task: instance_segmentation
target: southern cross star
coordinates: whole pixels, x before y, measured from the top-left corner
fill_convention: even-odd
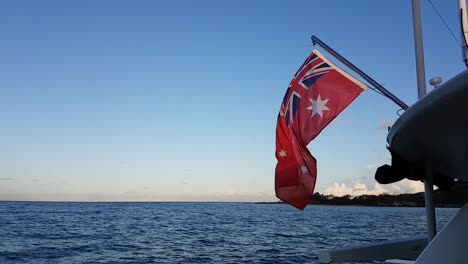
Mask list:
[[[279,156],[282,157],[282,158],[287,156],[287,152],[286,151],[282,149],[279,153]]]
[[[300,168],[302,173],[304,174],[308,173],[308,170],[306,166],[305,165],[301,165],[301,167]]]
[[[312,118],[315,114],[319,114],[321,118],[322,116],[323,118],[323,111],[330,110],[326,105],[326,103],[330,100],[328,99],[322,100],[320,94],[319,94],[316,100],[310,99],[310,100],[312,104],[306,109],[312,111]]]

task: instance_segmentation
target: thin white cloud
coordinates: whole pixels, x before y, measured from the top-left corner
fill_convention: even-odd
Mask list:
[[[10,181],[15,179],[11,177],[2,177],[4,178],[0,178],[0,181]]]
[[[369,195],[377,195],[385,193],[393,194],[410,193],[414,193],[421,192],[425,189],[423,183],[416,181],[411,181],[406,179],[399,182],[391,184],[386,185],[382,185],[377,183],[371,184],[367,184],[360,182],[358,182],[351,186],[346,185],[345,183],[341,183],[335,182],[331,185],[325,188],[323,192],[325,194],[331,194],[335,196],[352,195],[350,196]]]
[[[221,192],[213,194],[204,195],[203,197],[199,197],[203,200],[224,201],[229,202],[227,201],[250,202],[252,201],[257,202],[269,202],[278,200],[273,193],[268,192],[243,192],[235,190],[231,190],[226,192]]]
[[[403,180],[398,182],[390,185],[393,185],[400,190],[400,193],[412,193],[423,192],[424,190],[424,183],[423,183],[419,181],[413,181],[405,179]]]

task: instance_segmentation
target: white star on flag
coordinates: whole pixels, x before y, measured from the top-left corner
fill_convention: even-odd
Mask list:
[[[306,166],[305,165],[301,165],[301,167],[300,168],[302,173],[304,174],[308,173],[308,170]]]
[[[282,158],[287,156],[287,152],[286,151],[282,149],[279,153],[279,156],[282,157]]]
[[[311,110],[312,112],[312,118],[315,114],[319,114],[322,118],[323,116],[323,111],[330,110],[326,105],[326,103],[330,100],[328,99],[322,100],[320,94],[319,94],[316,100],[310,99],[312,105],[307,108],[307,110]]]

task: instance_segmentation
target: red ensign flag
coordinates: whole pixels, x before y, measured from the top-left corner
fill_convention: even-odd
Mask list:
[[[283,100],[277,122],[276,135],[276,152],[277,164],[275,174],[275,186],[276,196],[283,201],[299,209],[304,209],[311,200],[315,186],[317,169],[316,161],[307,148],[307,144],[312,140],[366,88],[366,85],[345,72],[329,61],[318,50],[314,50],[299,69],[290,84],[287,90]]]

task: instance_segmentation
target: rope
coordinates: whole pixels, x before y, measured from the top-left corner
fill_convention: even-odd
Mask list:
[[[451,34],[453,38],[460,47],[462,47],[462,45],[448,25],[444,19],[438,11],[435,6],[432,2],[433,1],[429,0],[428,1],[432,7],[444,24],[447,29]]]

